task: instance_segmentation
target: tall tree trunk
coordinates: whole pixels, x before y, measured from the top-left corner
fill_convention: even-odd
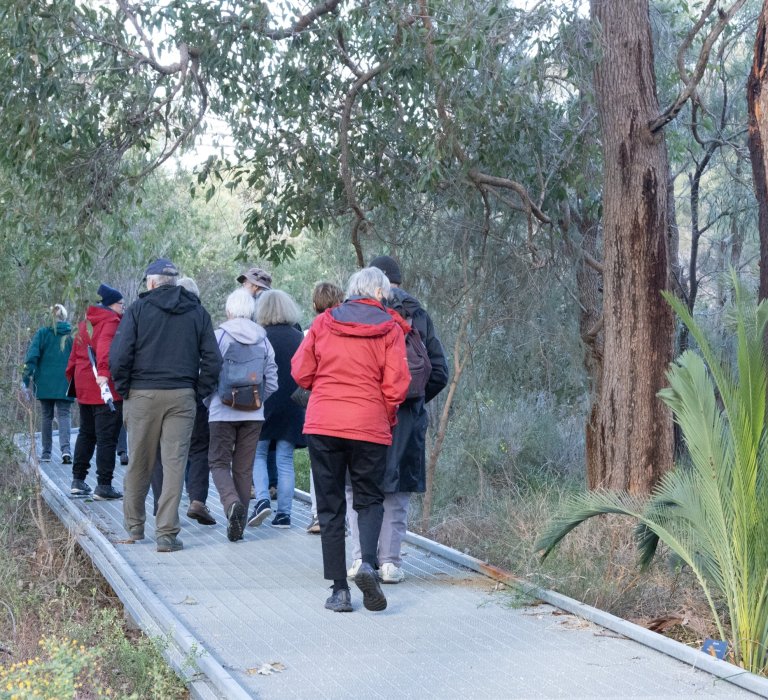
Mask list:
[[[652,135],[647,124],[659,114],[654,72],[648,0],[591,0],[591,13],[602,29],[602,56],[594,75],[604,151],[604,179],[603,198],[604,220],[604,363],[598,403],[593,407],[588,475],[590,488],[626,489],[634,493],[647,493],[673,463],[673,436],[671,416],[656,395],[665,384],[665,372],[672,357],[674,333],[673,314],[659,293],[669,288],[670,272],[668,229],[668,164],[663,137]]]
[[[768,78],[768,39],[766,28],[768,21],[768,0],[765,0],[759,18],[756,36],[753,65],[747,83],[747,98],[749,118],[749,133],[748,140],[755,192],[758,204],[758,223],[760,243],[760,274],[759,299],[768,299],[768,150],[768,90],[765,85]]]

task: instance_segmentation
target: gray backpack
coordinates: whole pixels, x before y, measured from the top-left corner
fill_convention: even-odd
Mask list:
[[[234,409],[245,411],[251,411],[258,410],[262,405],[262,400],[264,371],[267,357],[267,346],[266,339],[253,345],[243,344],[227,333],[232,340],[223,355],[223,361],[218,384],[218,395],[222,403]]]

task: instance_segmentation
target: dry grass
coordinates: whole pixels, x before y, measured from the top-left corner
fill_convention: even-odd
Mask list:
[[[125,628],[120,601],[87,556],[81,551],[75,540],[42,500],[34,475],[24,471],[13,461],[5,458],[0,474],[0,666],[40,657],[41,639],[75,640],[98,653],[98,669],[90,669],[79,697],[97,697],[106,688],[116,697],[183,698],[188,696],[185,686],[163,661],[156,643]],[[91,693],[88,683],[95,684]]]
[[[679,569],[662,547],[649,571],[640,572],[633,537],[634,521],[614,516],[593,518],[569,534],[554,553],[543,564],[533,547],[544,526],[576,485],[552,478],[537,482],[521,482],[506,478],[483,486],[483,497],[464,497],[433,517],[433,527],[425,534],[445,544],[506,569],[537,584],[643,625],[658,620],[663,631],[696,647],[708,636],[717,636],[706,602],[689,571]],[[412,524],[418,523],[418,513],[414,512]]]

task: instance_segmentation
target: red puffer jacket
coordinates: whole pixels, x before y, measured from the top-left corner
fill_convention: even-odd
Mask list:
[[[389,445],[392,441],[391,430],[396,421],[397,408],[406,396],[410,380],[402,326],[377,302],[368,298],[353,298],[317,317],[292,359],[291,373],[298,385],[311,390],[304,426],[304,433],[332,436]]]
[[[109,349],[121,319],[120,315],[112,309],[100,306],[91,306],[87,309],[86,318],[92,329],[92,334],[89,334],[86,321],[80,323],[66,370],[67,379],[71,381],[74,376],[77,401],[81,404],[92,405],[103,405],[100,389],[96,381],[87,351],[89,343],[95,352],[98,374],[109,378],[109,386],[115,401],[121,401],[112,381],[109,369]]]

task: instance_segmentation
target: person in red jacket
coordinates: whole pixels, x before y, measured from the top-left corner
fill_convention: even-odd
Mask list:
[[[338,612],[350,612],[352,608],[347,576],[345,550],[345,479],[348,471],[353,490],[354,508],[358,516],[362,561],[354,579],[363,594],[363,604],[369,611],[385,610],[387,603],[375,573],[377,546],[383,515],[381,483],[398,407],[406,395],[410,380],[402,325],[384,309],[381,301],[389,296],[390,283],[382,271],[376,268],[363,268],[349,279],[346,302],[317,316],[292,360],[292,375],[298,385],[311,391],[304,425],[317,497],[325,578],[333,581],[332,594],[325,603],[325,608]]]
[[[102,283],[96,292],[101,298],[99,305],[89,306],[86,313],[86,320],[78,324],[78,331],[66,370],[66,376],[70,381],[74,379],[76,396],[80,409],[80,428],[74,450],[73,471],[71,494],[75,496],[92,496],[97,500],[112,500],[122,498],[122,494],[112,486],[118,436],[122,425],[122,399],[117,392],[111,378],[109,367],[109,350],[124,311],[123,296],[119,291]],[[97,485],[94,491],[85,481],[94,452],[96,456]],[[108,385],[112,398],[111,405],[106,403],[102,395],[102,385]]]

